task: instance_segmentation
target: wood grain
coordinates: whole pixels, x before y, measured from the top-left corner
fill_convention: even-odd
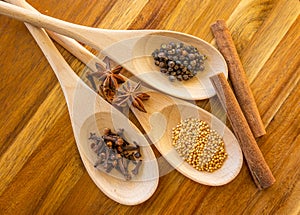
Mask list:
[[[231,32],[267,131],[267,135],[257,140],[259,146],[276,179],[276,183],[267,190],[258,191],[245,164],[235,181],[221,187],[211,187],[198,184],[184,177],[175,170],[161,177],[158,189],[148,201],[138,206],[130,207],[118,204],[108,198],[95,186],[82,165],[75,143],[65,101],[53,72],[39,49],[22,23],[0,15],[0,101],[2,105],[0,118],[0,214],[139,214],[280,214],[300,214],[300,184],[299,156],[300,148],[300,110],[299,103],[300,89],[299,85],[300,73],[299,41],[300,31],[299,17],[300,5],[299,0],[220,0],[217,5],[214,0],[155,1],[151,0],[128,1],[120,0],[86,1],[82,0],[48,1],[29,0],[27,1],[43,13],[69,21],[95,27],[121,29],[169,29],[189,33],[209,41],[214,40],[209,27],[216,19],[225,19]],[[67,52],[60,48],[64,56],[76,72],[80,73],[84,67],[80,62]],[[210,101],[196,103],[209,109]]]

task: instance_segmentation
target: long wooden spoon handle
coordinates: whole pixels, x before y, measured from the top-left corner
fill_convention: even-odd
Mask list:
[[[73,126],[73,128],[77,131],[73,134],[78,134],[78,130],[85,120],[92,114],[98,112],[111,110],[113,107],[106,102],[97,94],[84,83],[74,72],[57,49],[47,34],[44,29],[40,29],[26,23],[26,26],[34,38],[44,54],[56,75],[60,83],[66,99]],[[85,102],[85,106],[77,105],[79,100],[83,98]],[[78,111],[78,108],[80,108],[80,114],[75,116],[74,112]],[[78,137],[75,135],[76,139]]]
[[[106,46],[110,44],[115,41],[109,39],[108,32],[109,34],[109,30],[99,29],[83,26],[71,23],[64,21],[51,17],[44,15],[7,3],[0,1],[0,14],[6,15],[13,18],[17,19],[21,21],[29,23],[35,26],[45,28],[64,35],[70,37],[87,44],[93,47],[98,48],[105,49]],[[100,41],[97,37],[102,37]]]
[[[75,40],[71,38],[61,35],[51,31],[47,31],[48,35],[65,48],[77,58],[89,67],[92,71],[97,71],[96,64],[96,63],[100,64],[105,70],[105,63],[97,57]],[[24,0],[4,0],[7,2],[23,8],[25,8],[32,11],[38,12],[34,7]]]

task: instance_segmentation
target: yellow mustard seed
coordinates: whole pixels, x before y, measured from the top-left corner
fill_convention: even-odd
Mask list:
[[[222,137],[215,131],[210,129],[210,127],[207,122],[198,119],[192,118],[188,118],[183,120],[172,129],[172,144],[181,157],[188,163],[196,169],[200,171],[205,171],[212,172],[222,167],[227,155]]]

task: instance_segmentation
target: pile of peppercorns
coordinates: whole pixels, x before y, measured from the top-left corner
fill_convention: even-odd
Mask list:
[[[108,173],[114,168],[123,174],[125,180],[131,180],[132,174],[137,175],[140,167],[142,163],[140,148],[134,141],[133,144],[127,142],[124,138],[123,134],[124,130],[120,129],[117,133],[113,133],[110,128],[105,128],[103,131],[104,134],[102,136],[98,136],[94,133],[90,133],[89,141],[90,140],[92,141],[91,145],[91,149],[97,154],[97,159],[94,165],[95,168],[100,168],[100,164],[104,170]],[[132,162],[135,166],[130,173],[129,168],[129,163]]]
[[[177,43],[171,42],[168,44],[161,44],[160,49],[156,49],[152,54],[156,66],[159,66],[161,72],[169,76],[169,81],[175,81],[176,79],[180,81],[184,80],[188,80],[195,76],[199,71],[203,71],[205,69],[204,65],[204,61],[206,58],[206,56],[199,53],[196,47],[190,45],[186,45],[182,43]]]

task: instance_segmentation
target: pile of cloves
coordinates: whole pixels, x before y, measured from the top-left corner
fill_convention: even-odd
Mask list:
[[[137,175],[140,167],[142,163],[141,155],[139,146],[136,142],[130,143],[125,140],[123,133],[125,129],[119,129],[115,134],[108,128],[104,128],[102,136],[97,136],[96,133],[90,133],[89,140],[93,142],[91,144],[91,148],[97,155],[97,159],[94,165],[95,168],[101,170],[101,166],[107,173],[111,172],[114,168],[120,172],[121,172],[125,179],[126,180],[131,180],[132,174]],[[130,173],[129,166],[131,161],[135,166]]]
[[[205,69],[204,65],[204,61],[207,56],[200,54],[196,47],[191,45],[187,45],[180,43],[169,42],[168,44],[161,44],[160,49],[156,49],[152,54],[153,59],[154,57],[154,62],[156,66],[160,67],[160,71],[165,74],[169,76],[169,80],[172,81],[176,80],[180,81],[184,80],[185,81],[190,79],[196,75],[199,71],[203,71]]]

